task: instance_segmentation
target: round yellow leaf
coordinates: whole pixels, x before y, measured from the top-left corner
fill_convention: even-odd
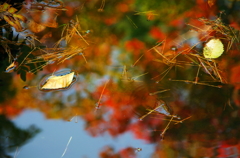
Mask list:
[[[210,41],[206,43],[205,47],[203,49],[203,54],[205,58],[214,59],[215,59],[221,56],[224,51],[224,47],[222,42],[220,41],[222,40],[216,39],[211,39]]]

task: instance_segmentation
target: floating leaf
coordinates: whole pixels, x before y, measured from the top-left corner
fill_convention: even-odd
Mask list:
[[[205,58],[214,59],[220,57],[224,51],[224,47],[221,41],[222,40],[216,39],[211,39],[210,41],[206,43],[206,45],[203,50],[203,54]]]
[[[70,87],[76,80],[76,74],[75,72],[71,72],[65,73],[68,71],[59,71],[61,72],[57,72],[55,75],[51,75],[44,78],[41,82],[39,86],[39,89],[45,91],[58,90],[62,89],[66,89]]]
[[[44,26],[33,21],[34,20],[29,20],[28,26],[31,31],[35,33],[38,33],[42,31],[47,27],[45,26]]]
[[[16,62],[15,61],[13,62],[6,68],[6,72],[11,73],[9,72],[13,72],[16,67]]]

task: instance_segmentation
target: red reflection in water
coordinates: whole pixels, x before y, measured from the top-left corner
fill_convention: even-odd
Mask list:
[[[12,33],[3,27],[9,40],[1,39],[4,44],[0,50],[2,63],[1,68],[5,71],[12,57],[17,58],[19,67],[14,70],[24,79],[27,75],[27,84],[31,88],[22,90],[23,85],[18,76],[14,75],[14,81],[8,80],[11,76],[1,75],[0,83],[2,87],[0,113],[10,117],[17,116],[22,110],[30,108],[39,110],[49,119],[57,119],[70,120],[74,117],[80,116],[85,122],[85,130],[95,137],[107,133],[114,137],[129,131],[133,133],[135,137],[157,145],[154,157],[202,157],[206,156],[219,157],[234,156],[239,150],[239,120],[239,62],[239,32],[228,25],[238,25],[234,28],[239,28],[239,24],[234,19],[238,14],[233,7],[225,6],[230,12],[217,16],[221,2],[199,0],[195,2],[183,1],[172,1],[168,3],[164,1],[144,2],[140,6],[139,2],[122,0],[123,1],[107,1],[103,0],[98,2],[87,1],[77,6],[82,8],[78,10],[70,5],[66,6],[69,10],[64,14],[60,15],[65,9],[61,2],[58,7],[49,8],[49,4],[35,2],[31,5],[29,15],[35,23],[36,28],[28,26],[31,31],[39,34],[38,38],[32,35],[33,41],[39,38],[37,44],[31,44],[27,47],[27,42],[22,46],[11,39]],[[38,85],[43,72],[51,74],[53,69],[61,69],[65,67],[73,68],[79,75],[79,80],[66,91],[43,93],[38,91],[34,86]],[[218,59],[207,59],[202,55],[205,42],[212,38],[221,39],[224,45],[225,52]],[[117,153],[109,146],[100,153],[100,157],[136,157],[135,148],[126,148]],[[35,79],[29,80],[28,75],[30,69],[36,70],[45,67]],[[50,14],[53,21],[46,19],[46,21],[41,20],[41,15]],[[51,43],[56,43],[55,47],[51,48],[36,47],[40,45],[50,47]],[[57,18],[64,23],[58,27]],[[12,50],[9,45],[13,45],[18,48]],[[73,20],[75,14],[81,15]],[[32,12],[32,7],[39,8]],[[42,31],[38,25],[43,25]],[[46,37],[52,42],[46,42]],[[36,65],[43,61],[47,63]],[[57,62],[53,64],[50,59]],[[28,14],[28,10],[23,14]],[[36,13],[40,14],[34,17]],[[29,49],[30,53],[25,51]]]

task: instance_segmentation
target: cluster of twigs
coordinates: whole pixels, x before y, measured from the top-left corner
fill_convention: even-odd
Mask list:
[[[77,22],[70,22],[72,23],[66,25],[63,30],[61,39],[57,42],[53,48],[47,48],[41,49],[37,52],[34,53],[38,55],[36,55],[35,58],[27,59],[26,61],[27,65],[29,63],[34,63],[42,61],[46,61],[45,64],[44,64],[37,68],[30,71],[32,72],[39,71],[37,70],[41,69],[46,66],[46,65],[55,63],[60,64],[76,55],[82,55],[86,63],[87,61],[84,55],[84,51],[89,45],[89,44],[85,38],[89,32],[87,31],[83,33],[82,33],[80,25],[78,20],[75,21]],[[70,41],[71,43],[72,38],[76,38],[81,39],[82,42],[83,40],[83,44],[75,45],[77,44],[71,45]]]
[[[226,84],[228,83],[227,79],[224,75],[224,71],[220,69],[218,62],[220,61],[217,59],[209,59],[204,57],[203,54],[199,48],[204,41],[214,38],[220,39],[225,45],[225,53],[226,55],[235,43],[239,43],[239,31],[234,30],[231,26],[224,25],[220,17],[215,20],[209,20],[205,18],[198,19],[203,23],[203,27],[199,27],[187,24],[193,28],[194,32],[193,34],[200,40],[192,46],[186,48],[186,49],[179,51],[176,46],[172,46],[170,50],[165,50],[166,39],[159,43],[155,46],[148,50],[158,54],[160,56],[153,60],[165,65],[166,69],[158,75],[152,78],[154,80],[160,77],[157,81],[158,83],[162,81],[174,67],[178,67],[184,69],[194,68],[197,69],[195,78],[181,80],[169,78],[169,81],[178,82],[183,82],[187,83],[213,87],[217,88],[221,88],[222,84]],[[170,119],[165,119],[170,121],[160,135],[163,139],[163,137],[169,127],[171,122],[177,123],[181,123],[185,120],[190,118],[190,116],[181,120],[168,109],[172,108],[166,104],[163,100],[159,100],[157,105],[149,109],[147,113],[141,116],[140,119],[141,120],[150,115],[163,115],[166,117],[170,117]],[[199,73],[209,77],[201,78],[200,80]],[[143,56],[143,55],[133,64],[135,65]],[[175,43],[180,47],[183,45],[179,43]],[[166,92],[164,91],[160,91],[159,93]],[[207,78],[209,80],[204,80]]]
[[[0,5],[0,20],[5,20],[7,24],[0,27],[5,28],[7,38],[3,37],[2,30],[1,32],[0,39],[3,47],[8,55],[8,59],[9,65],[5,67],[6,72],[12,72],[13,70],[18,72],[23,80],[26,80],[26,73],[35,73],[40,70],[47,65],[55,63],[60,64],[76,55],[82,55],[84,60],[87,61],[84,55],[84,50],[90,45],[85,39],[87,35],[91,31],[82,31],[78,18],[76,21],[72,20],[69,24],[65,24],[61,35],[61,39],[57,42],[55,46],[51,48],[47,48],[41,42],[35,34],[24,31],[19,21],[27,22],[25,17],[23,15],[17,14],[17,9],[13,7],[7,3],[2,4],[4,5]],[[34,12],[45,11],[46,8],[51,8],[57,10],[66,10],[63,5],[63,3],[57,0],[50,1],[41,1],[43,2],[34,1],[29,4],[23,3],[23,5],[27,10],[29,12]],[[19,32],[15,40],[12,36],[13,36],[13,29],[6,30],[7,26],[11,26],[15,28]],[[10,45],[17,45],[20,52],[14,54]],[[76,44],[75,39],[79,39]],[[56,23],[56,18],[53,22]],[[41,23],[37,24],[41,26]],[[22,39],[19,41],[17,40]]]
[[[211,82],[227,83],[227,79],[223,75],[223,71],[219,68],[217,60],[213,59],[208,59],[203,56],[203,53],[196,49],[196,45],[197,46],[202,44],[203,40],[213,38],[219,38],[223,41],[227,43],[225,51],[226,55],[231,48],[234,42],[239,42],[239,32],[235,31],[232,27],[224,25],[219,17],[215,20],[210,20],[203,18],[199,19],[204,22],[204,29],[202,29],[192,25],[191,26],[195,28],[200,36],[199,42],[195,44],[191,47],[181,51],[182,52],[177,52],[174,46],[171,51],[165,51],[164,49],[165,41],[161,42],[164,44],[162,47],[158,45],[153,47],[152,50],[153,50],[160,55],[160,59],[155,59],[155,61],[162,63],[170,67],[165,71],[160,74],[162,80],[172,68],[176,66],[181,67],[198,67],[196,74],[195,80],[191,81],[192,80],[182,80],[182,81],[196,84],[200,84],[210,86],[216,87],[220,87],[204,83],[199,82],[198,79],[199,72],[203,72],[211,77]],[[171,81],[176,81],[175,79]]]

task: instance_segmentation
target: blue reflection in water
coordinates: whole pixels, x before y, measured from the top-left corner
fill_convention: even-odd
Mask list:
[[[13,120],[16,125],[21,128],[25,128],[33,124],[43,131],[37,135],[27,144],[18,149],[18,154],[15,158],[28,158],[32,157],[37,158],[45,158],[50,157],[54,158],[61,157],[65,150],[69,140],[72,137],[71,141],[68,146],[67,150],[63,158],[70,158],[81,157],[96,158],[101,150],[108,145],[112,147],[117,151],[127,147],[140,148],[143,150],[137,153],[137,157],[142,158],[150,157],[154,150],[154,145],[145,143],[141,140],[136,140],[132,134],[128,132],[118,137],[113,138],[106,134],[100,137],[91,137],[84,129],[84,121],[80,119],[76,124],[73,120],[72,122],[68,122],[60,120],[49,120],[45,119],[41,112],[34,111],[28,110],[18,117]],[[14,153],[11,154],[14,156]]]

